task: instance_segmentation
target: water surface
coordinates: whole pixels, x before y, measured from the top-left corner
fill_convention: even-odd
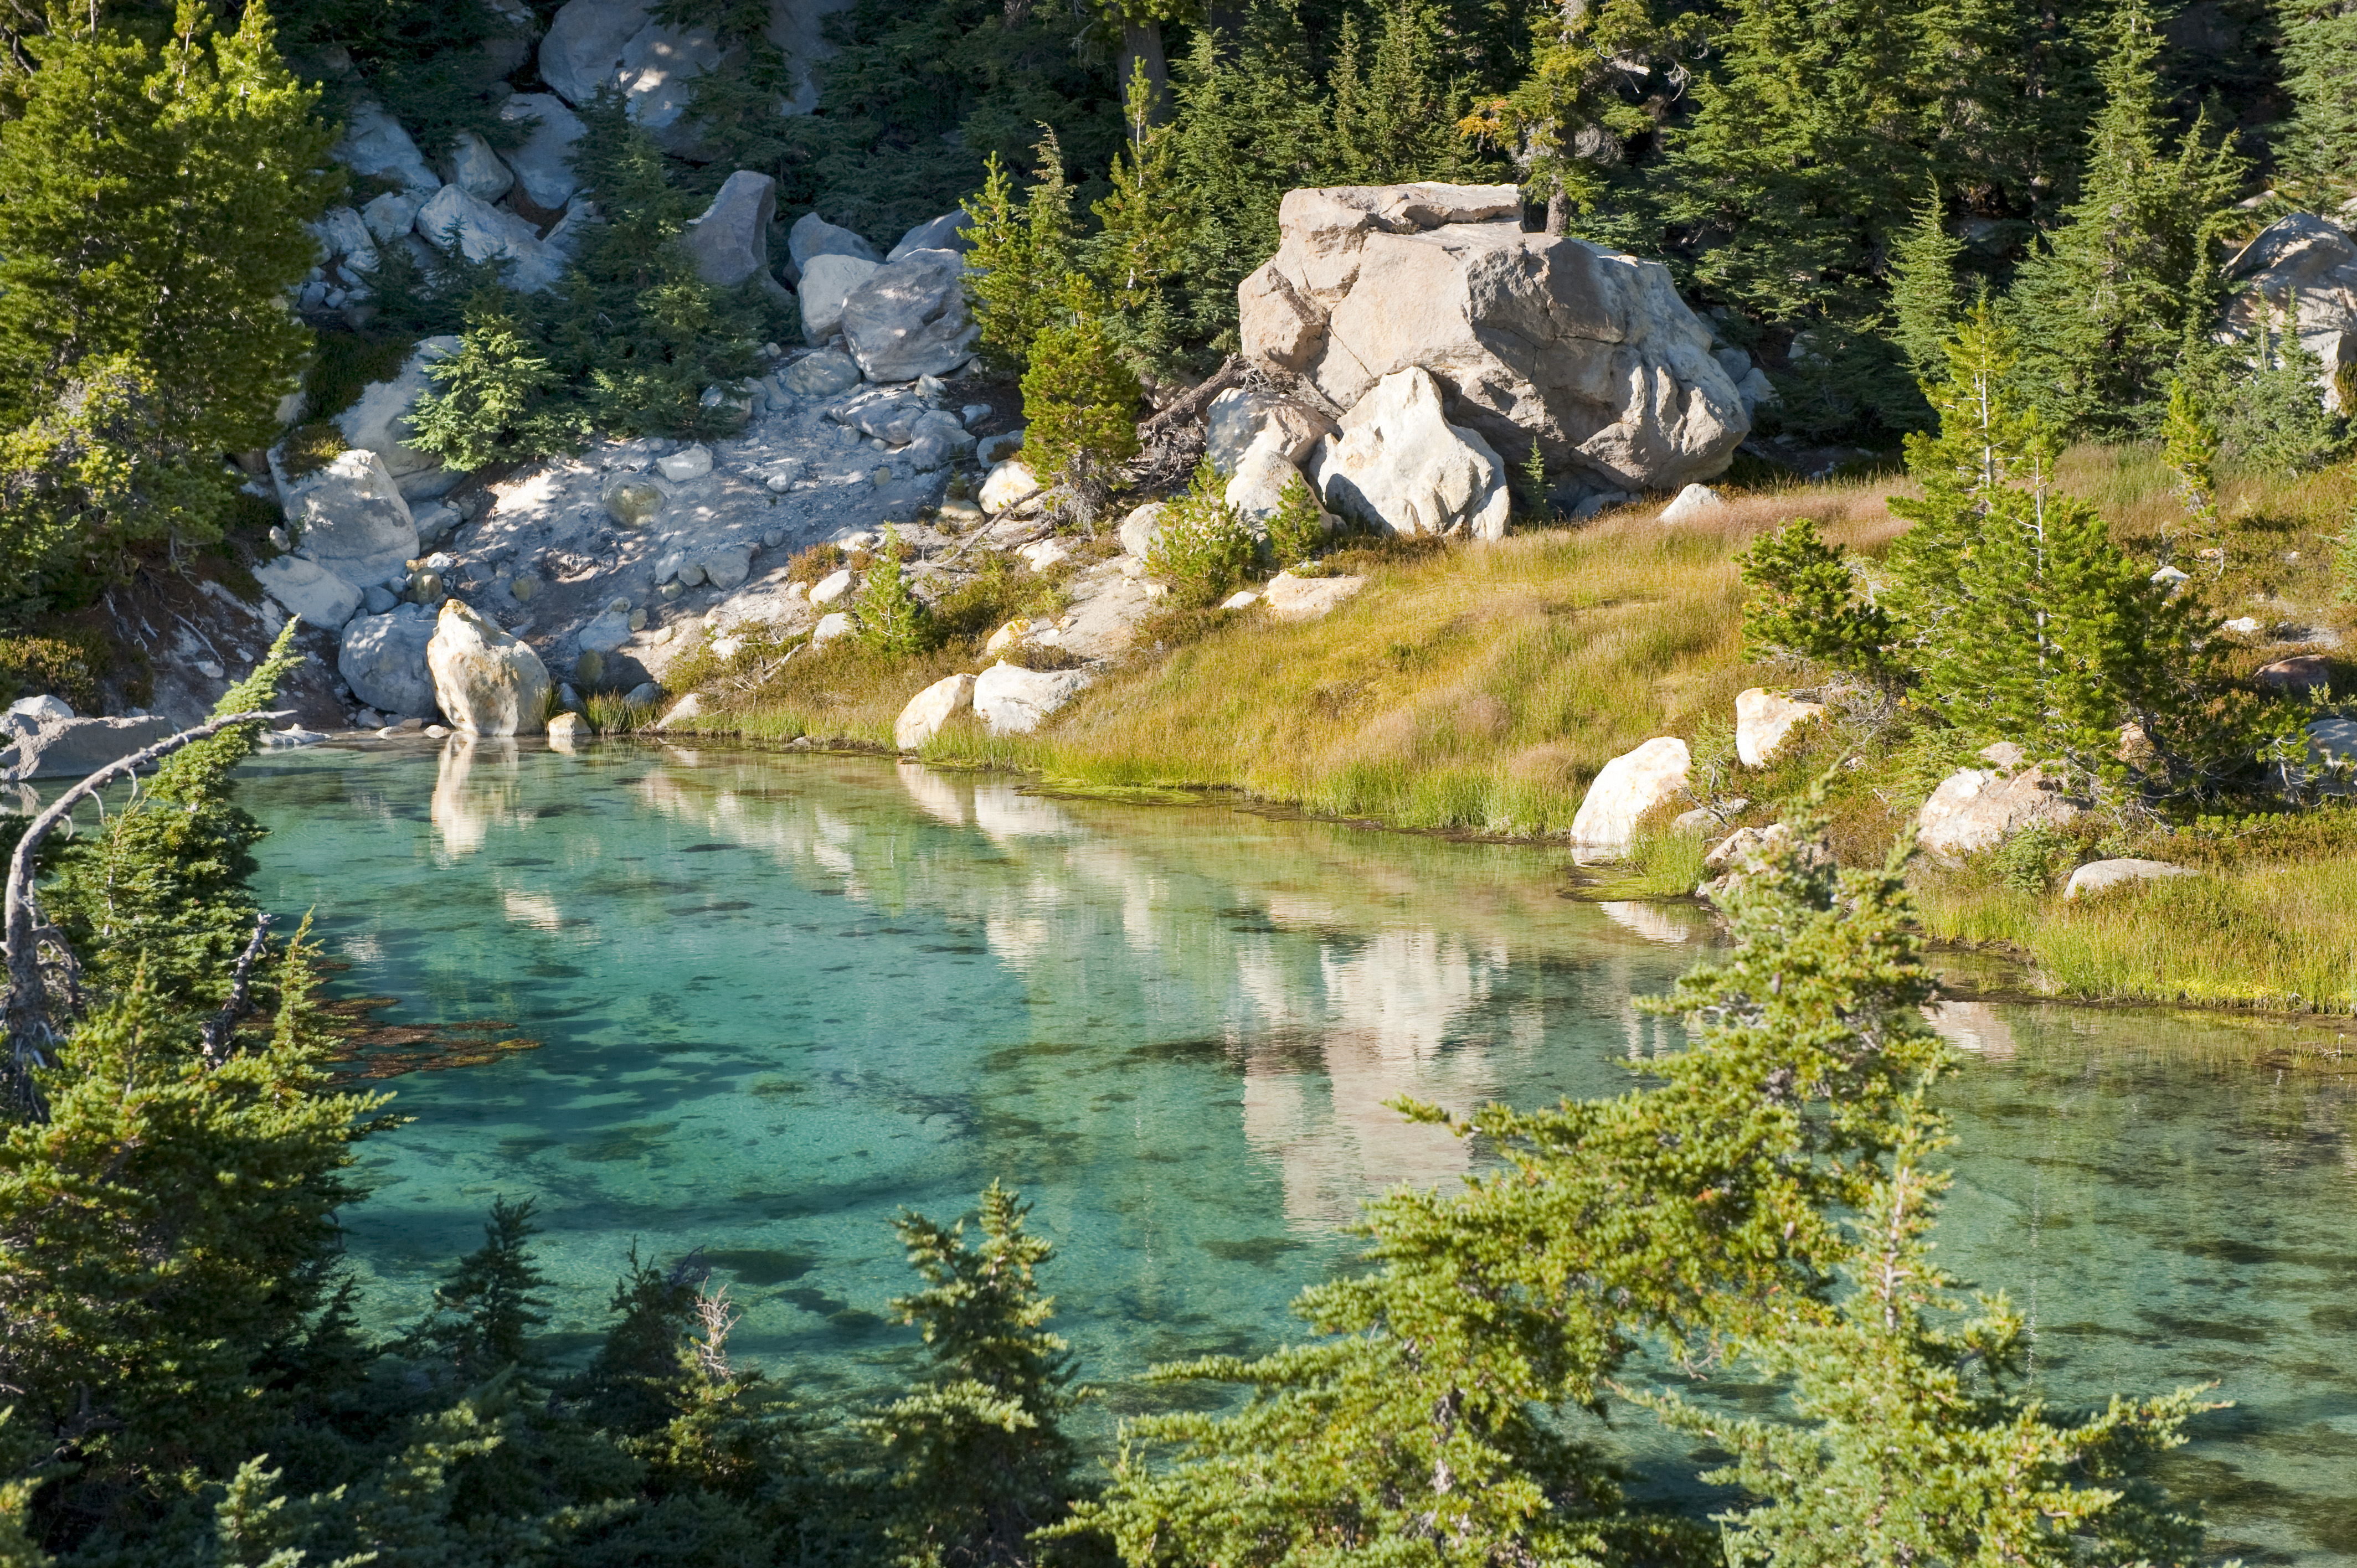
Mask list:
[[[1693,910],[1569,900],[1558,856],[1202,808],[1139,808],[1039,798],[1005,782],[862,759],[610,745],[579,755],[455,740],[445,748],[329,749],[256,761],[243,798],[271,826],[261,886],[274,908],[315,911],[346,992],[400,997],[395,1020],[509,1020],[540,1049],[393,1083],[411,1123],[364,1149],[373,1197],[347,1215],[352,1259],[381,1323],[414,1317],[496,1196],[536,1198],[561,1331],[589,1339],[631,1241],[665,1260],[699,1246],[746,1312],[737,1349],[783,1365],[807,1392],[854,1394],[902,1375],[914,1353],[887,1305],[912,1283],[889,1226],[903,1207],[952,1218],[994,1176],[1020,1185],[1059,1254],[1047,1275],[1087,1378],[1114,1384],[1103,1421],[1161,1397],[1117,1385],[1153,1361],[1277,1343],[1295,1292],[1350,1261],[1345,1222],[1383,1184],[1448,1182],[1468,1169],[1469,1147],[1384,1109],[1402,1094],[1456,1107],[1614,1091],[1666,1036],[1630,999],[1664,987],[1706,949],[1710,923]],[[2061,1402],[2214,1380],[2235,1403],[2169,1463],[2172,1482],[2210,1498],[2216,1542],[2255,1562],[2357,1565],[2357,1058],[2333,1059],[2337,1030],[2197,1015],[1966,1003],[1943,1015],[1969,1065],[1943,1091],[1964,1139],[1941,1257],[1959,1275],[2009,1291],[2031,1316],[2040,1384]]]

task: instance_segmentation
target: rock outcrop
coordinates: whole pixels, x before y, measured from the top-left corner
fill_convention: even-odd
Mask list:
[[[2139,858],[2115,858],[2089,863],[2074,868],[2062,895],[2067,901],[2131,883],[2197,875],[2191,869],[2169,863]]]
[[[2224,308],[2223,335],[2235,339],[2251,339],[2263,320],[2278,335],[2285,329],[2296,297],[2297,332],[2302,343],[2321,360],[2320,397],[2326,408],[2342,413],[2356,412],[2357,386],[2357,243],[2342,227],[2317,215],[2295,212],[2268,226],[2226,266],[2225,278],[2242,285]]]
[[[899,261],[911,252],[922,250],[945,250],[964,252],[971,249],[971,242],[963,237],[960,231],[973,227],[972,218],[962,209],[913,226],[884,258],[888,263]]]
[[[1765,766],[1788,735],[1796,725],[1823,715],[1826,711],[1824,703],[1799,701],[1757,687],[1739,693],[1735,702],[1737,750],[1742,764],[1755,768]]]
[[[833,252],[814,256],[802,267],[799,296],[805,339],[814,346],[823,345],[841,330],[845,305],[853,292],[882,268],[879,263]]]
[[[1271,442],[1282,451],[1287,462],[1299,465],[1310,455],[1320,438],[1335,432],[1333,420],[1294,401],[1238,387],[1218,394],[1205,413],[1206,449],[1219,473],[1232,474],[1244,453],[1257,442]]]
[[[807,269],[813,260],[822,255],[841,255],[880,264],[885,260],[865,238],[853,230],[826,221],[814,210],[797,220],[788,231],[789,262],[798,272]]]
[[[903,751],[919,749],[931,739],[953,716],[971,708],[977,677],[960,672],[931,684],[911,698],[895,722],[893,736],[895,746]]]
[[[296,530],[298,554],[358,588],[382,584],[418,554],[418,539],[412,513],[397,485],[377,452],[358,448],[345,451],[319,469],[280,482],[282,510]]]
[[[1474,430],[1448,422],[1436,378],[1419,365],[1391,371],[1357,399],[1341,419],[1339,433],[1321,438],[1308,458],[1308,473],[1329,510],[1402,537],[1465,535],[1491,541],[1504,536],[1512,504],[1504,465],[1489,444]]]
[[[1620,853],[1629,849],[1640,821],[1661,807],[1686,795],[1691,760],[1689,749],[1682,739],[1666,736],[1651,739],[1632,751],[1611,759],[1598,772],[1575,816],[1570,837],[1577,847]]]
[[[178,726],[161,714],[130,718],[47,717],[31,730],[0,741],[0,784],[47,779],[82,779],[98,769],[171,736]]]
[[[1084,671],[1036,671],[1001,661],[976,678],[971,696],[972,708],[992,736],[1030,733],[1091,683],[1092,677]]]
[[[398,372],[388,381],[368,383],[353,404],[336,415],[333,422],[350,447],[375,454],[389,475],[410,499],[438,494],[448,487],[439,456],[407,445],[412,432],[410,417],[420,396],[434,388],[427,368],[459,349],[460,339],[452,334],[423,338]],[[447,481],[454,482],[460,476],[447,471]]]
[[[776,210],[776,180],[770,176],[740,169],[731,174],[701,216],[690,222],[682,241],[696,263],[699,275],[705,283],[731,288],[757,277],[774,285],[768,273],[767,233]]]
[[[1300,376],[1338,410],[1351,408],[1384,377],[1419,366],[1442,383],[1451,417],[1518,462],[1535,437],[1551,473],[1588,489],[1666,490],[1720,473],[1750,427],[1743,398],[1713,349],[1711,329],[1679,299],[1665,266],[1571,239],[1523,232],[1516,188],[1415,185],[1294,189],[1281,202],[1279,252],[1239,287],[1243,351],[1270,373]]]
[[[423,157],[412,138],[393,115],[372,102],[364,101],[355,105],[346,116],[345,132],[331,155],[359,177],[393,180],[404,189],[417,192],[422,197],[435,192],[443,183]]]
[[[971,320],[963,292],[964,259],[948,250],[915,251],[873,272],[849,293],[842,308],[839,325],[850,354],[868,380],[882,382],[909,381],[923,376],[946,376],[971,357],[979,328]]]
[[[570,160],[572,149],[585,132],[585,125],[565,102],[553,93],[512,94],[500,111],[500,119],[510,124],[533,122],[525,142],[506,156],[524,196],[533,206],[552,213],[564,210],[580,184]]]
[[[405,604],[386,614],[357,616],[344,627],[337,668],[359,701],[386,714],[431,718],[436,714],[434,682],[425,655],[437,626],[434,613],[416,604]]]
[[[361,607],[363,590],[310,560],[296,554],[280,555],[255,567],[253,575],[272,599],[307,623],[328,630],[338,630]]]
[[[1969,854],[1993,846],[2034,826],[2064,827],[2079,814],[2080,808],[2063,796],[2039,767],[2022,768],[2022,749],[2007,742],[1983,749],[1982,757],[1996,765],[1988,769],[1961,769],[1943,780],[1918,812],[1918,842],[1924,854],[1934,860],[1951,865]]]
[[[533,650],[457,599],[445,601],[425,654],[437,706],[452,725],[470,735],[501,736],[541,734],[552,682],[544,664]]]

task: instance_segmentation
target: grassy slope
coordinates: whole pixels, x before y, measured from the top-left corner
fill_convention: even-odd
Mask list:
[[[1018,767],[1057,781],[1103,789],[1222,787],[1326,813],[1407,826],[1520,834],[1561,833],[1601,763],[1656,734],[1726,738],[1737,690],[1794,678],[1743,663],[1734,552],[1756,533],[1802,515],[1870,559],[1899,530],[1883,499],[1906,485],[1884,477],[1742,496],[1708,526],[1663,529],[1637,507],[1577,530],[1534,530],[1503,542],[1362,563],[1369,587],[1328,618],[1277,625],[1253,612],[1198,620],[1195,636],[1112,672],[1037,736],[990,739],[961,721],[927,748],[930,761]],[[2066,861],[2130,852],[2200,865],[2205,875],[2066,905],[1992,863],[1921,879],[1926,929],[1942,940],[2002,945],[2029,955],[2057,991],[2076,996],[2348,1008],[2357,1004],[2357,811],[2319,812],[2297,832],[2185,832],[2095,824]],[[2349,628],[2352,612],[2334,597],[2330,559],[2357,497],[2349,466],[2298,480],[2229,479],[2223,540],[2190,539],[2152,449],[2083,447],[2067,456],[2062,482],[2112,519],[2115,536],[2140,559],[2171,549],[2220,613]],[[883,744],[906,697],[938,676],[983,662],[964,638],[922,660],[886,660],[847,646],[791,663],[705,726],[772,740],[805,734]],[[1927,735],[1892,753],[1888,733],[1873,766],[1835,787],[1834,842],[1846,859],[1874,857],[1951,760]],[[1763,821],[1859,740],[1828,726],[1763,773],[1737,773],[1723,789],[1760,802],[1738,820]],[[1615,896],[1645,897],[1691,886],[1694,844],[1650,843]],[[2222,568],[2197,553],[2213,542],[2227,548]]]

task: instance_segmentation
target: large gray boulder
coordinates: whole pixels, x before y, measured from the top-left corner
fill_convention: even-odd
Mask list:
[[[1308,472],[1329,509],[1399,536],[1464,536],[1492,541],[1504,535],[1512,505],[1504,463],[1476,431],[1446,419],[1439,387],[1432,375],[1418,366],[1393,371],[1366,392],[1342,418],[1338,434],[1322,438],[1311,453]]]
[[[526,141],[506,156],[526,200],[552,214],[564,209],[580,185],[571,163],[572,149],[585,132],[583,123],[561,99],[551,93],[513,94],[500,110],[500,119],[510,124],[533,122]]]
[[[2225,277],[2240,286],[2225,306],[2222,335],[2235,341],[2254,338],[2263,320],[2276,335],[2284,332],[2296,298],[2297,331],[2302,344],[2321,361],[2320,398],[2327,410],[2347,413],[2357,392],[2357,243],[2340,225],[2314,214],[2293,213],[2268,226],[2227,265]]]
[[[306,226],[318,242],[323,259],[341,262],[347,272],[373,272],[379,264],[375,238],[361,213],[348,207],[329,208],[319,220]]]
[[[339,629],[360,609],[363,597],[361,589],[315,562],[295,553],[278,556],[255,567],[253,575],[271,598],[309,625],[330,630]]]
[[[535,293],[549,286],[562,271],[575,233],[573,212],[544,242],[530,220],[484,201],[454,184],[445,186],[421,208],[414,223],[417,234],[446,252],[456,252],[472,263],[497,262],[509,263],[509,281],[522,292]]]
[[[169,718],[155,715],[134,718],[48,718],[29,732],[0,737],[0,783],[16,783],[42,779],[70,778],[78,779],[172,736],[178,728]]]
[[[450,182],[470,196],[486,202],[495,202],[516,184],[516,175],[484,138],[472,131],[460,131],[455,138],[447,161]]]
[[[1523,232],[1517,188],[1428,184],[1294,189],[1280,203],[1280,250],[1239,287],[1243,351],[1269,372],[1300,376],[1337,409],[1350,409],[1383,378],[1415,366],[1440,383],[1451,418],[1519,462],[1535,437],[1551,472],[1596,489],[1668,490],[1721,473],[1750,427],[1742,395],[1712,349],[1712,332],[1678,297],[1665,266],[1571,239]]]
[[[436,628],[436,614],[419,604],[403,604],[386,615],[357,617],[346,625],[340,642],[338,670],[361,702],[387,714],[432,718],[436,712],[435,685],[426,655]]]
[[[419,397],[434,388],[427,369],[459,348],[461,339],[451,334],[422,339],[400,370],[391,380],[368,384],[351,405],[335,416],[334,424],[350,447],[376,454],[388,474],[411,495],[423,493],[443,471],[439,455],[409,446],[410,419]]]
[[[552,682],[544,662],[531,647],[456,598],[444,601],[425,654],[437,704],[452,725],[470,735],[501,736],[541,734]]]
[[[375,102],[363,101],[353,107],[346,123],[346,130],[330,155],[363,178],[386,178],[396,182],[401,188],[425,195],[434,192],[442,183],[398,121]]]
[[[962,209],[913,226],[883,259],[887,262],[897,262],[914,252],[923,250],[950,250],[963,253],[972,249],[972,242],[963,237],[960,231],[973,227],[973,219]]]
[[[362,220],[374,241],[389,243],[413,232],[416,216],[426,199],[424,193],[410,191],[392,191],[378,195],[359,210]]]
[[[730,288],[757,277],[768,281],[767,231],[776,211],[776,181],[771,176],[739,169],[729,176],[703,214],[690,222],[682,239],[705,283]]]
[[[840,330],[844,308],[851,294],[880,269],[879,263],[833,252],[815,256],[802,268],[799,294],[801,314],[806,339],[814,346],[823,345]]]
[[[398,573],[419,551],[416,531],[408,505],[379,456],[371,450],[346,450],[317,470],[281,479],[282,510],[297,532],[297,554],[357,587],[365,589]]]
[[[931,250],[915,252],[874,272],[850,293],[843,306],[840,328],[852,356],[870,381],[895,382],[948,374],[970,358],[979,329],[972,321],[963,293],[964,261],[957,252]]]
[[[608,83],[622,91],[629,114],[669,151],[692,159],[708,155],[693,121],[686,116],[695,80],[717,64],[723,53],[712,30],[705,27],[673,27],[654,20],[649,0],[570,0],[554,16],[538,51],[542,77],[554,91],[576,107],[587,103]],[[764,36],[785,53],[793,81],[775,108],[780,115],[808,113],[817,103],[809,67],[831,51],[820,29],[823,16],[845,8],[852,0],[771,0]]]
[[[848,256],[881,265],[883,259],[865,238],[850,229],[827,222],[814,210],[797,220],[788,231],[789,256],[796,270],[806,269],[814,257],[830,254]]]

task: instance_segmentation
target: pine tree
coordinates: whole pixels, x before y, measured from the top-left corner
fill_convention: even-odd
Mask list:
[[[1670,1391],[1643,1397],[1678,1430],[1732,1452],[1736,1461],[1703,1478],[1742,1487],[1757,1501],[1720,1515],[1726,1562],[1819,1568],[1944,1563],[2188,1565],[2200,1560],[2201,1527],[2140,1473],[2151,1455],[2182,1443],[2184,1421],[2206,1408],[2193,1389],[2154,1399],[2112,1399],[2106,1410],[2080,1415],[2052,1410],[2024,1387],[2021,1321],[2001,1296],[1981,1298],[1978,1316],[1967,1318],[1932,1260],[1930,1234],[1945,1176],[1930,1164],[1952,1143],[1945,1119],[1929,1109],[1924,1093],[1949,1058],[1915,1019],[1886,1015],[1915,1074],[1900,1090],[1858,1109],[1872,1122],[1877,1155],[1853,1167],[1858,1185],[1844,1217],[1824,1217],[1843,1235],[1834,1260],[1844,1288],[1835,1305],[1819,1292],[1768,1297],[1735,1328],[1746,1371],[1789,1384],[1794,1420],[1731,1419],[1686,1403]],[[1681,982],[1675,1001],[1697,1019],[1741,1017],[1759,1004],[1760,980],[1774,989],[1813,972],[1824,946],[1807,912],[1820,910],[1867,926],[1863,942],[1880,955],[1886,984],[1903,994],[1907,974],[1928,995],[1900,876],[1904,843],[1879,873],[1844,873],[1837,895],[1792,844],[1770,850],[1765,869],[1739,880],[1725,897],[1739,952],[1771,958],[1765,969],[1708,968]]]
[[[531,1336],[548,1320],[545,1298],[538,1294],[547,1283],[530,1255],[530,1239],[539,1231],[531,1220],[535,1200],[528,1197],[511,1204],[502,1197],[494,1199],[483,1246],[463,1258],[435,1293],[435,1308],[405,1336],[402,1345],[406,1353],[446,1360],[462,1382],[476,1382],[537,1360]]]
[[[1384,0],[1379,34],[1361,64],[1364,42],[1355,14],[1345,14],[1330,74],[1333,161],[1340,177],[1351,183],[1380,184],[1421,180],[1473,180],[1487,172],[1477,152],[1455,130],[1467,113],[1466,89],[1448,69],[1447,22],[1435,0]]]
[[[1643,6],[1624,4],[1598,6],[1583,3],[1541,8],[1534,18],[1529,73],[1512,92],[1482,100],[1458,125],[1461,134],[1507,154],[1522,172],[1526,196],[1544,205],[1546,234],[1566,233],[1573,215],[1592,212],[1607,188],[1599,170],[1620,162],[1625,143],[1652,130],[1652,118],[1641,105],[1626,102],[1615,76],[1616,63],[1648,53],[1656,40]]]
[[[1918,382],[1936,380],[1945,369],[1944,346],[1955,330],[1960,309],[1956,263],[1964,246],[1947,230],[1940,195],[1935,188],[1917,209],[1913,223],[1899,236],[1893,246],[1890,267],[1891,336]]]
[[[1145,71],[1131,77],[1127,110],[1133,137],[1125,153],[1116,154],[1110,174],[1113,194],[1092,206],[1102,228],[1087,248],[1090,270],[1103,281],[1109,295],[1110,314],[1133,355],[1148,368],[1168,363],[1178,345],[1178,313],[1166,289],[1186,247],[1187,206],[1175,183],[1173,135],[1168,126],[1155,123],[1153,89]]]
[[[1251,8],[1240,39],[1204,29],[1173,68],[1177,107],[1170,130],[1174,190],[1185,211],[1179,226],[1186,246],[1176,270],[1187,336],[1222,354],[1236,349],[1237,286],[1277,248],[1279,203],[1291,188],[1335,182],[1343,177],[1329,170],[1321,96],[1311,72],[1308,45],[1292,13],[1265,2]]]
[[[934,643],[934,630],[930,606],[910,590],[903,566],[906,548],[896,530],[888,527],[875,561],[866,573],[853,610],[862,641],[882,652],[903,657],[923,652]]]
[[[1064,277],[1053,315],[1031,344],[1021,384],[1026,422],[1024,456],[1044,483],[1060,487],[1083,522],[1092,520],[1105,499],[1114,470],[1140,449],[1135,423],[1142,393],[1136,377],[1124,361],[1109,325],[1103,303],[1086,275],[1075,273]]]
[[[1841,548],[1824,543],[1813,521],[1803,517],[1758,540],[1736,557],[1748,592],[1743,618],[1747,658],[1756,660],[1782,659],[1812,660],[1847,673],[1887,682],[1894,673],[1886,648],[1895,636],[1889,615],[1861,594]]]
[[[2298,300],[2287,300],[2278,320],[2271,311],[2263,313],[2254,338],[2250,361],[2230,375],[2220,434],[2223,446],[2241,461],[2276,473],[2295,474],[2321,467],[2348,449],[2350,434],[2347,419],[2326,409],[2319,389],[2325,384],[2324,365],[2297,333]],[[2344,384],[2357,381],[2344,373]]]
[[[2278,145],[2278,161],[2293,193],[2318,209],[2329,211],[2357,198],[2357,70],[2350,63],[2357,58],[2357,6],[2349,0],[2288,0],[2280,7],[2284,81],[2295,104],[2289,124]]]
[[[1073,1493],[1074,1452],[1060,1423],[1075,1403],[1065,1342],[1046,1329],[1055,1298],[1039,1294],[1035,1271],[1053,1255],[1053,1247],[1023,1229],[1029,1207],[996,1180],[981,1195],[978,1244],[967,1242],[963,1219],[946,1229],[912,1212],[895,1222],[912,1267],[927,1281],[924,1289],[891,1304],[899,1320],[920,1326],[935,1369],[927,1385],[878,1412],[873,1427],[894,1456],[895,1484],[905,1502],[894,1536],[905,1563],[952,1565],[1028,1561],[1030,1533],[1058,1520]]]
[[[2118,435],[2154,425],[2188,317],[2213,306],[2206,252],[2220,218],[2238,188],[2244,164],[2205,113],[2181,139],[2173,158],[2166,150],[2168,116],[2155,62],[2160,40],[2142,0],[2125,0],[2115,23],[2113,47],[2100,71],[2105,101],[2091,129],[2083,193],[2066,210],[2064,222],[2021,267],[2009,299],[2026,342],[2021,371],[2031,395],[2059,430]]]
[[[1912,670],[1923,705],[1968,735],[2021,742],[2040,760],[2065,763],[2083,777],[2124,780],[2127,767],[2118,757],[2121,726],[2136,722],[2164,757],[2164,774],[2137,782],[2165,791],[2205,772],[2235,740],[2211,728],[2200,689],[2208,667],[2199,650],[2194,596],[2170,597],[2113,546],[2102,518],[2053,483],[2061,444],[2036,412],[2016,408],[2009,390],[2021,350],[2018,337],[1985,301],[1967,317],[1949,348],[1950,378],[1932,397],[1943,422],[1938,435],[1908,437],[1909,468],[1925,491],[1921,500],[1893,499],[1890,509],[1914,524],[1890,551],[1893,583],[1887,602],[1900,623],[1897,656]]]
[[[1039,163],[1019,210],[1015,201],[1013,181],[995,155],[989,160],[984,189],[966,202],[974,225],[963,231],[972,243],[967,289],[980,329],[980,340],[986,357],[1003,368],[1020,371],[1028,366],[1032,346],[1053,315],[1057,299],[1076,263],[1069,185],[1065,179],[1061,150],[1052,131],[1035,148]]]
[[[2171,386],[2167,414],[2162,425],[2163,462],[2172,474],[2174,489],[2195,538],[2206,541],[2215,534],[2220,520],[2214,469],[2220,447],[2217,432],[2190,379],[2180,376]],[[2164,529],[2164,542],[2169,542],[2169,532]]]
[[[411,416],[412,446],[442,456],[448,468],[472,470],[498,461],[511,461],[576,450],[591,432],[578,409],[566,407],[563,378],[549,355],[529,337],[529,328],[500,303],[485,302],[469,310],[459,349],[430,365],[427,373],[435,388],[420,397]]]
[[[283,303],[314,261],[314,242],[301,225],[319,215],[337,181],[326,156],[332,133],[312,113],[317,93],[294,81],[278,59],[269,8],[249,4],[234,34],[214,35],[208,9],[182,0],[169,36],[156,47],[70,9],[61,27],[29,42],[37,62],[19,116],[0,124],[0,425],[25,425],[50,410],[67,387],[112,357],[127,356],[152,380],[159,425],[175,443],[213,455],[261,446],[274,429],[276,400],[293,388],[309,338]]]

